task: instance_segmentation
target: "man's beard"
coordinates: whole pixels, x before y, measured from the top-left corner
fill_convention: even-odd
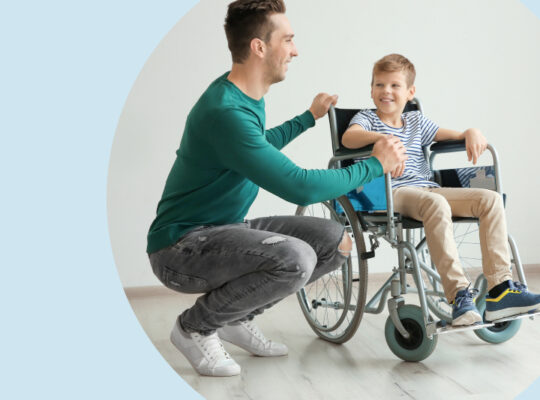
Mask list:
[[[280,82],[284,80],[286,75],[286,71],[283,71],[283,65],[279,63],[280,64],[273,64],[273,50],[269,49],[270,51],[267,58],[266,67],[266,80],[270,85],[276,83]]]
[[[281,65],[279,66],[275,66],[268,64],[268,67],[266,75],[266,81],[270,84],[274,84],[280,82],[284,80],[286,76],[286,73],[282,71]]]

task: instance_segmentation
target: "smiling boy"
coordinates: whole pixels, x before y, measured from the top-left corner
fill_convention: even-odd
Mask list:
[[[415,67],[407,58],[398,54],[389,54],[375,63],[372,74],[371,95],[377,110],[362,110],[354,116],[342,138],[343,145],[348,148],[361,148],[389,135],[393,135],[401,140],[407,149],[408,159],[391,172],[394,204],[396,212],[423,222],[429,251],[440,275],[446,298],[453,306],[453,326],[478,324],[482,319],[474,303],[475,289],[471,289],[460,262],[453,234],[452,216],[479,218],[479,228],[483,271],[488,283],[489,291],[486,300],[486,320],[495,320],[535,309],[540,306],[540,296],[528,292],[525,286],[512,280],[504,209],[501,196],[496,192],[485,189],[461,188],[442,188],[431,180],[431,173],[421,148],[435,141],[454,140],[465,140],[467,158],[475,164],[487,146],[487,141],[478,129],[468,129],[462,132],[441,128],[417,111],[403,113],[405,105],[415,96]]]

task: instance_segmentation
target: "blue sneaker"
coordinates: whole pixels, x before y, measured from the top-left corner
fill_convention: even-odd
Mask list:
[[[540,295],[531,293],[527,290],[527,286],[517,282],[509,281],[509,288],[495,298],[490,297],[488,293],[486,297],[486,306],[485,319],[488,321],[492,321],[528,312],[540,308]]]
[[[475,305],[474,298],[478,293],[478,289],[470,289],[470,286],[457,292],[455,299],[452,303],[452,326],[465,326],[477,324],[482,322],[482,317]]]

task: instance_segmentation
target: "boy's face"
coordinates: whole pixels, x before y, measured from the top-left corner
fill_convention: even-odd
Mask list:
[[[413,99],[415,92],[414,84],[408,87],[405,73],[401,71],[397,71],[395,72],[379,72],[374,75],[371,90],[371,96],[378,110],[384,114],[395,115],[400,115],[408,101]]]

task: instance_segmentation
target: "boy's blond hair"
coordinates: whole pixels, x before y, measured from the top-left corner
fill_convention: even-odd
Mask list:
[[[414,84],[416,74],[414,65],[405,57],[399,54],[394,53],[385,56],[376,62],[374,65],[372,73],[372,80],[371,84],[373,85],[373,81],[375,74],[382,72],[394,72],[401,71],[405,74],[407,86],[410,87]]]

